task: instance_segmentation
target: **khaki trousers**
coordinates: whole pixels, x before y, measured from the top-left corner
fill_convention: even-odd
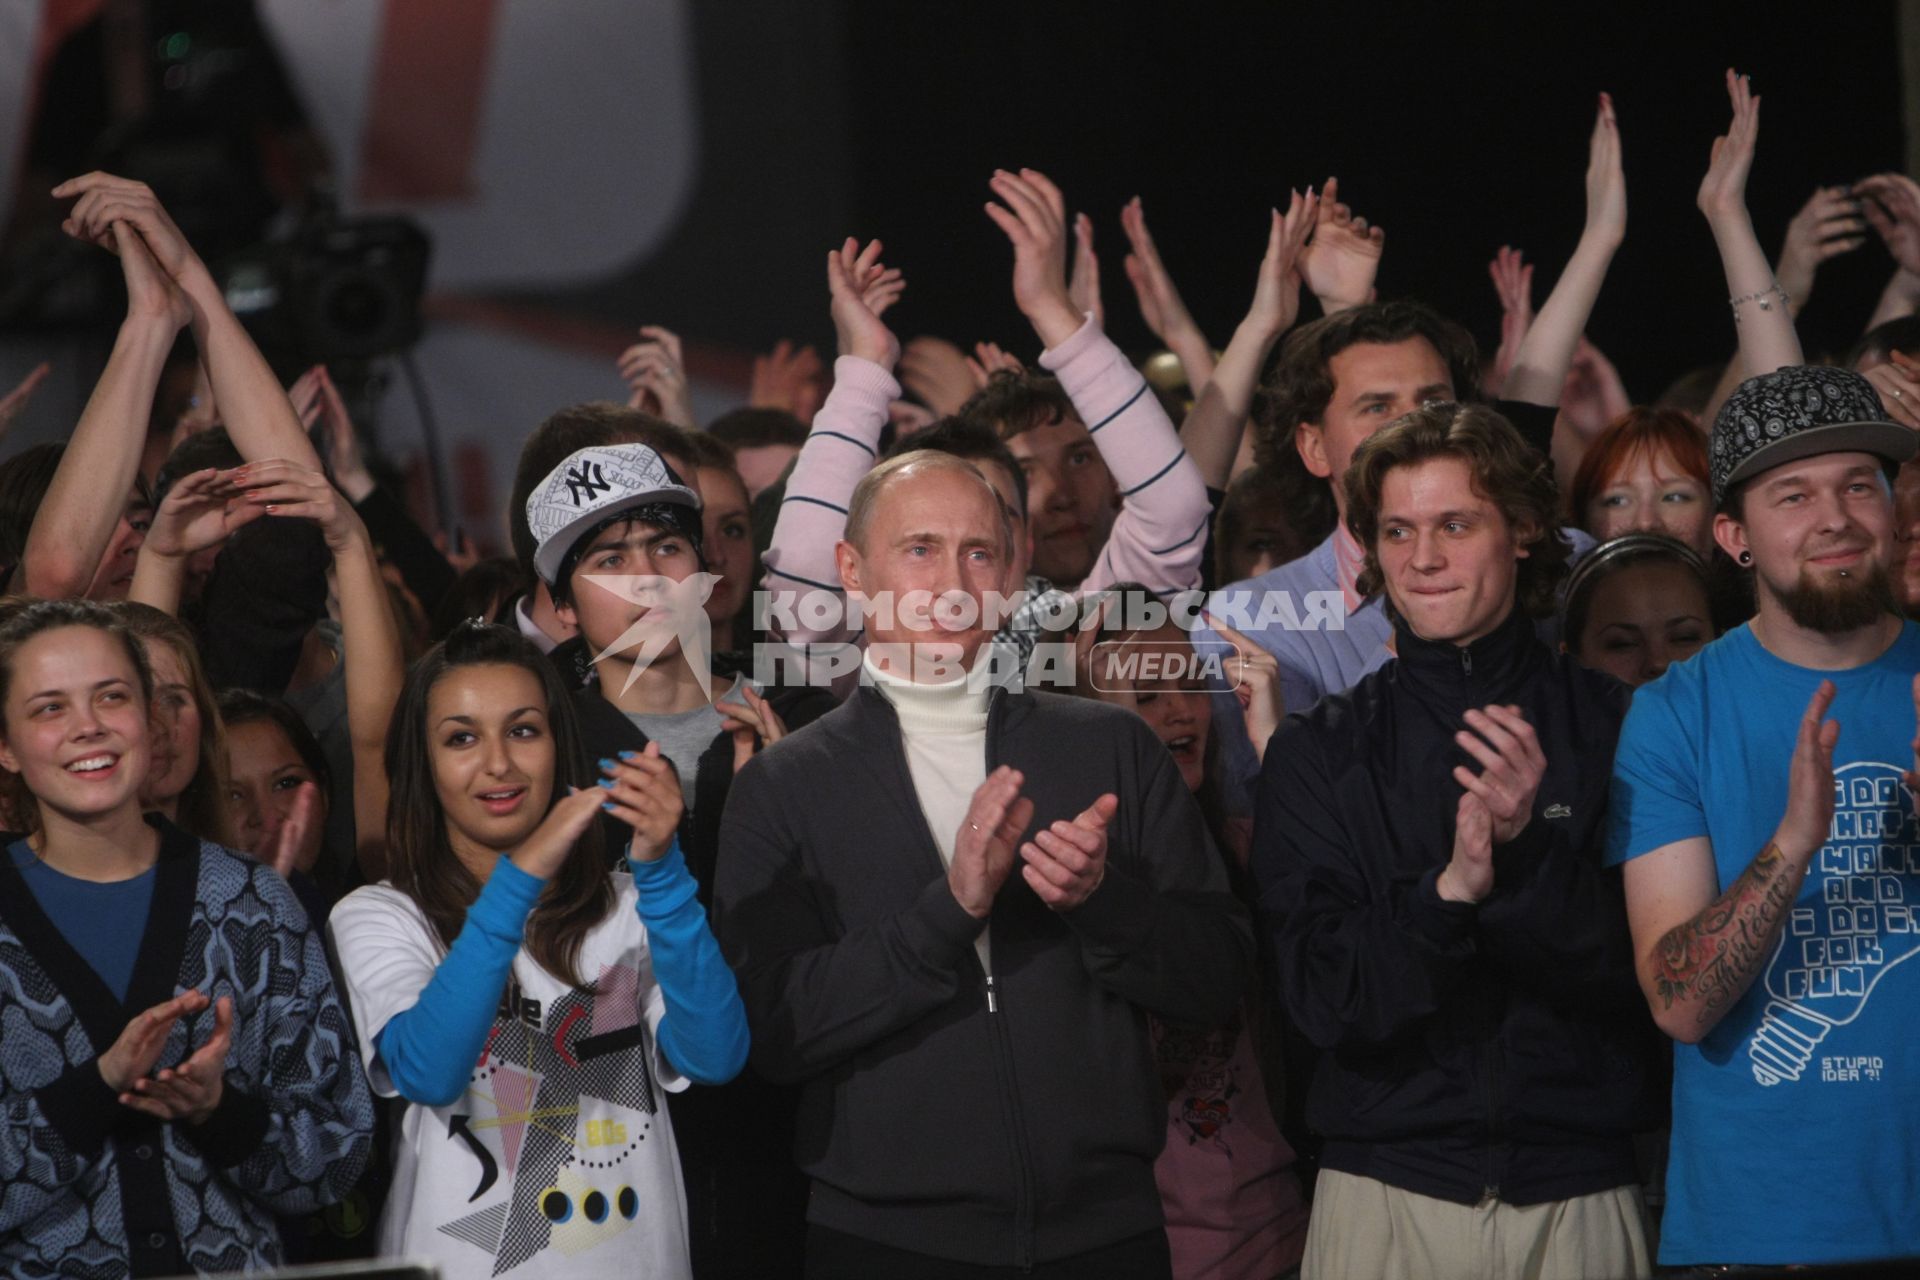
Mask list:
[[[1469,1207],[1397,1189],[1379,1181],[1332,1170],[1319,1173],[1301,1270],[1302,1280],[1644,1280],[1652,1274],[1641,1188],[1632,1185],[1571,1199],[1521,1207],[1491,1200]]]

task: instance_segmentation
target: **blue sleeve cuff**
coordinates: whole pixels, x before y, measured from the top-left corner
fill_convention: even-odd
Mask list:
[[[658,1031],[660,1047],[675,1067],[691,1080],[704,1084],[721,1084],[735,1077],[745,1065],[750,1044],[747,1024],[735,977],[725,962],[698,899],[698,885],[688,868],[677,838],[661,858],[647,862],[628,861],[637,889],[637,912],[647,930],[654,971],[666,1001],[667,1013]]]
[[[464,1091],[497,1012],[502,991],[523,937],[526,922],[546,882],[517,868],[503,855],[468,913],[462,929],[414,1005],[389,1019],[373,1039],[395,1089],[410,1101],[439,1107],[457,1100]]]

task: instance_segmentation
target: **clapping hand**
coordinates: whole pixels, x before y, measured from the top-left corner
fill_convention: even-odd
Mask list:
[[[841,355],[857,357],[891,370],[901,357],[900,341],[881,319],[907,286],[900,270],[885,267],[879,257],[884,246],[876,239],[863,248],[850,236],[841,247],[828,253],[827,272],[832,314]]]
[[[690,387],[686,376],[681,341],[675,333],[661,326],[647,325],[638,330],[641,341],[626,348],[617,359],[618,370],[629,389],[628,407],[653,413],[671,423],[689,430],[697,430],[699,425],[694,413]]]
[[[1312,236],[1300,259],[1300,270],[1307,285],[1328,313],[1370,302],[1384,246],[1384,230],[1354,216],[1350,207],[1338,201],[1338,179],[1331,176],[1323,186]]]

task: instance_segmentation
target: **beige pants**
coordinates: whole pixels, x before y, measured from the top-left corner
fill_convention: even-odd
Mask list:
[[[1372,1179],[1324,1169],[1318,1177],[1301,1271],[1302,1280],[1644,1280],[1652,1274],[1641,1189],[1629,1186],[1576,1198],[1521,1207],[1493,1201],[1467,1207],[1395,1188]]]

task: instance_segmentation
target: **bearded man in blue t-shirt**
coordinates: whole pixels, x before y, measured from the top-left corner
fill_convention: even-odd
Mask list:
[[[1894,523],[1889,474],[1915,453],[1920,436],[1891,422],[1871,384],[1851,371],[1794,366],[1744,382],[1714,422],[1709,452],[1718,545],[1753,573],[1758,614],[1636,693],[1616,750],[1608,861],[1622,864],[1639,978],[1656,1020],[1676,1044],[1671,1158],[1660,1261],[1666,1264],[1823,1263],[1920,1255],[1920,968],[1901,964],[1920,952],[1920,831],[1913,808],[1920,627],[1900,618],[1890,580]]]

